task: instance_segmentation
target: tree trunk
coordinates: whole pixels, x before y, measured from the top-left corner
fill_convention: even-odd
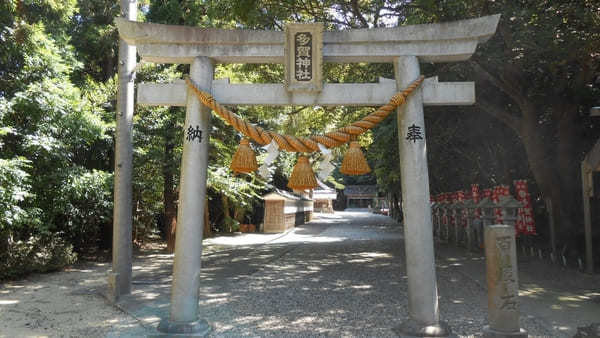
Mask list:
[[[508,95],[519,107],[522,117],[519,118],[507,112],[504,106],[495,104],[493,100],[488,102],[481,108],[510,127],[521,137],[526,153],[530,169],[544,199],[550,199],[556,228],[556,237],[559,241],[558,245],[568,241],[573,229],[573,217],[569,214],[575,209],[580,210],[573,204],[578,202],[578,196],[569,191],[577,186],[573,182],[578,178],[577,162],[577,145],[573,142],[577,139],[576,128],[577,108],[567,102],[550,100],[539,102],[537,107],[529,95],[526,81],[520,76],[523,72],[518,68],[505,67],[500,80],[475,63],[474,68],[481,79],[489,81],[496,87]],[[544,126],[539,123],[539,111],[547,106],[548,101],[551,105],[552,117],[552,127],[556,134],[557,140],[549,140],[544,137]]]
[[[553,108],[561,111],[561,116],[557,123],[557,134],[558,138],[557,153],[557,169],[561,180],[562,196],[564,197],[562,206],[565,211],[565,215],[569,215],[569,223],[573,219],[581,220],[581,205],[580,174],[579,176],[582,151],[581,149],[582,139],[580,131],[578,127],[581,123],[577,121],[578,115],[577,106],[569,104],[564,104],[559,107]]]
[[[170,134],[169,136],[170,131],[167,130],[165,136],[164,160],[163,165],[163,179],[164,183],[163,192],[163,197],[165,218],[164,222],[167,245],[167,250],[169,253],[173,253],[175,248],[175,237],[177,218],[177,203],[176,205],[177,198],[174,183],[174,166],[173,157],[174,143]]]
[[[560,118],[557,122],[557,135],[558,139],[557,152],[557,169],[561,180],[560,183],[562,204],[560,206],[558,222],[561,224],[561,231],[557,235],[560,253],[564,255],[568,249],[578,251],[581,244],[580,240],[585,228],[580,224],[583,217],[581,204],[583,203],[581,192],[581,176],[580,163],[582,159],[582,135],[580,131],[581,122],[578,121],[578,106],[567,103],[553,106],[553,108],[560,112]]]
[[[234,209],[234,219],[236,220],[240,223],[245,223],[245,218],[246,212],[247,211],[240,207],[239,207],[236,205]]]
[[[392,209],[391,207],[392,216],[396,221],[401,222],[403,221],[402,209],[400,205],[400,200],[399,198],[400,192],[394,192],[392,195]]]
[[[519,133],[523,142],[530,168],[537,184],[543,197],[551,200],[553,213],[556,229],[556,235],[558,239],[565,239],[565,235],[569,228],[570,224],[564,208],[562,191],[560,182],[561,180],[553,164],[555,156],[551,144],[544,141],[543,134],[538,123],[536,111],[531,104],[521,106],[523,117]]]
[[[230,219],[229,202],[227,197],[225,194],[221,194],[221,198],[223,211],[224,218],[223,216],[223,222],[225,229],[223,230],[231,232],[233,230],[227,228]]]
[[[209,210],[208,197],[205,202],[205,208],[204,221],[203,238],[208,238],[212,236],[212,232],[210,224]]]

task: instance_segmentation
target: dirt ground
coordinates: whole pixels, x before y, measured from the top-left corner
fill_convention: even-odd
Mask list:
[[[109,304],[101,294],[106,284],[105,272],[110,268],[108,263],[83,263],[60,272],[38,275],[34,275],[22,280],[5,283],[0,289],[0,337],[97,337],[106,336],[112,329],[131,327],[138,325],[137,321]]]
[[[110,262],[83,262],[60,272],[30,276],[22,280],[0,283],[0,337],[116,337],[121,332],[144,332],[148,327],[147,323],[109,304],[103,296],[106,285],[106,271],[110,269]],[[579,321],[591,324],[596,316],[600,323],[600,306],[596,305],[600,297],[600,276],[588,276],[554,266],[548,266],[530,259],[519,262],[521,283],[521,310],[524,315],[533,314],[560,336],[571,337],[576,328],[562,323]],[[438,257],[438,268],[461,274],[484,287],[482,258],[467,254],[464,250],[448,247],[441,247],[436,250]],[[173,256],[165,254],[161,247],[154,245],[143,250],[136,256],[133,267],[134,275],[143,275],[150,265],[165,265]],[[226,237],[210,239],[205,245],[204,253],[210,255],[219,253],[224,246],[237,245],[236,241],[247,244],[253,241],[263,241],[266,237],[251,234],[238,237]]]

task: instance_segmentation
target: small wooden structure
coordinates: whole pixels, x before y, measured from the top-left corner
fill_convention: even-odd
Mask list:
[[[276,189],[275,191],[263,196],[265,202],[264,215],[264,225],[263,232],[269,233],[283,232],[297,225],[303,224],[312,219],[314,201],[308,198],[293,194],[292,193]]]
[[[331,188],[319,180],[317,180],[319,187],[313,191],[312,199],[314,200],[314,211],[324,213],[334,213],[333,206],[333,201],[337,199],[337,193],[335,189]]]
[[[344,194],[347,200],[346,208],[366,208],[373,207],[378,196],[378,190],[376,185],[348,185],[344,190]]]
[[[590,200],[594,195],[594,184],[593,179],[594,172],[600,171],[600,140],[599,138],[594,146],[586,155],[584,159],[581,163],[581,169],[582,185],[583,199],[584,221],[586,256],[586,272],[590,274],[594,274],[594,259],[592,243],[594,234],[592,230],[592,209]],[[591,116],[595,116],[591,110]]]

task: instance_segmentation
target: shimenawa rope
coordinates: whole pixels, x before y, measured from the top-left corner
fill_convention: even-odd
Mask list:
[[[219,116],[239,132],[261,145],[269,144],[273,140],[275,140],[280,149],[295,152],[309,153],[319,151],[318,142],[329,148],[340,146],[352,140],[353,136],[357,136],[372,128],[383,120],[397,107],[405,103],[407,97],[424,81],[424,76],[421,76],[414,81],[404,90],[395,94],[388,103],[380,107],[374,112],[348,126],[320,135],[315,135],[308,137],[298,137],[290,135],[284,135],[266,130],[260,126],[256,126],[244,120],[215,101],[215,100],[210,94],[199,89],[188,76],[185,80],[186,83],[192,90],[200,101],[205,105],[210,108]]]

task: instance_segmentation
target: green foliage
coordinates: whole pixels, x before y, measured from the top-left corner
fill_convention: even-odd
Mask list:
[[[15,158],[10,160],[0,159],[0,214],[2,217],[0,220],[0,233],[8,233],[13,230],[17,230],[30,224],[39,224],[39,217],[40,209],[31,207],[29,201],[32,197],[30,190],[29,175],[25,170],[30,167],[27,160],[23,158]]]
[[[229,168],[222,166],[210,165],[208,172],[208,184],[209,188],[224,194],[229,200],[239,205],[239,207],[245,210],[251,210],[259,201],[264,184],[257,176],[253,175],[249,176],[245,175],[241,175],[237,176],[233,174]]]
[[[55,227],[54,232],[64,233],[62,237],[78,251],[97,247],[103,229],[110,227],[112,222],[112,174],[96,170],[89,171],[81,168],[74,168],[66,174],[66,182],[60,189],[54,200],[53,209],[45,211],[52,214]]]
[[[232,217],[226,216],[223,221],[223,230],[226,232],[236,232],[240,230],[240,222]]]
[[[90,77],[96,81],[104,82],[108,80],[116,73],[118,46],[118,33],[114,24],[114,18],[119,15],[119,7],[115,1],[111,0],[96,0],[92,1],[78,1],[78,12],[72,19],[72,36],[71,43],[76,48],[78,59],[84,64],[74,75],[78,84],[86,77]]]
[[[2,76],[0,82],[0,180],[1,186],[0,211],[3,215],[0,225],[1,279],[36,271],[41,272],[59,268],[74,261],[73,251],[81,251],[97,244],[101,229],[106,229],[110,221],[112,211],[111,174],[103,170],[109,165],[112,140],[107,134],[105,100],[100,103],[98,91],[110,90],[111,86],[74,86],[70,76],[81,66],[67,37],[76,9],[76,1],[47,1],[12,1],[0,15],[4,25],[0,34],[0,59]]]
[[[73,251],[72,246],[59,236],[53,235],[33,236],[25,240],[14,240],[1,234],[0,238],[3,250],[0,253],[0,280],[12,279],[32,273],[42,273],[59,270],[65,266],[72,264],[76,261],[77,256]]]
[[[45,272],[59,269],[66,265],[73,264],[77,256],[73,252],[73,246],[69,244],[57,233],[43,231],[41,219],[44,211],[34,206],[32,201],[35,196],[30,193],[29,174],[25,171],[31,167],[24,158],[16,158],[10,160],[0,159],[0,213],[2,217],[0,221],[0,280],[15,278],[34,272]]]
[[[27,84],[45,79],[64,76],[78,64],[71,56],[67,61],[63,57],[64,49],[57,45],[56,41],[45,33],[45,25],[41,23],[31,24],[24,23],[14,24],[1,27],[0,36],[0,78],[0,96],[11,97],[16,91],[23,90]]]

